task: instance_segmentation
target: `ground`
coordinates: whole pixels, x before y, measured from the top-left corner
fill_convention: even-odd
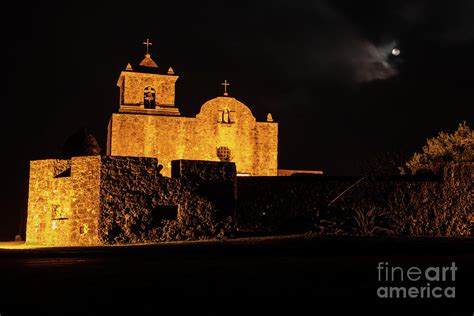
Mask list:
[[[0,283],[3,289],[0,304],[0,315],[5,316],[18,314],[28,310],[30,315],[102,315],[110,311],[131,315],[159,315],[165,309],[174,308],[173,315],[179,315],[189,309],[195,314],[228,315],[272,315],[277,311],[289,315],[325,315],[335,314],[345,308],[353,315],[372,313],[383,315],[399,312],[410,314],[416,310],[421,315],[472,315],[474,308],[467,305],[473,296],[472,284],[474,280],[474,239],[420,238],[414,239],[390,238],[320,237],[313,234],[270,237],[244,238],[229,240],[167,243],[147,245],[98,247],[30,248],[17,244],[0,243]],[[376,297],[377,281],[377,264],[380,260],[402,266],[442,266],[457,262],[456,299],[381,299]],[[290,303],[288,312],[261,296],[284,296],[278,304],[288,304],[290,297],[296,298],[298,303]],[[247,296],[260,296],[256,306],[248,302]],[[184,296],[202,296],[198,304]],[[226,302],[226,307],[213,306],[216,301]],[[332,313],[321,313],[323,306],[331,308]],[[172,298],[182,300],[182,304],[174,304]],[[225,295],[233,298],[227,303]]]

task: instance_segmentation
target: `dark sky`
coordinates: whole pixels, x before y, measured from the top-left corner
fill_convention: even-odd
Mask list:
[[[357,174],[366,160],[386,152],[415,150],[421,147],[425,139],[436,135],[440,130],[451,131],[464,119],[472,126],[474,114],[473,76],[474,72],[474,5],[472,1],[354,1],[219,1],[130,1],[122,3],[83,2],[55,4],[39,1],[33,3],[19,2],[5,12],[2,20],[3,70],[7,75],[3,105],[2,206],[0,210],[0,238],[8,238],[19,231],[21,213],[26,213],[29,160],[58,156],[60,147],[71,133],[83,126],[91,130],[105,149],[107,119],[118,107],[117,78],[128,62],[140,61],[144,53],[143,40],[149,37],[153,43],[151,54],[160,67],[172,66],[179,77],[176,89],[176,102],[185,116],[195,115],[204,102],[222,93],[221,82],[226,78],[231,84],[229,93],[249,106],[258,120],[264,120],[268,111],[279,124],[279,164],[281,168],[320,169],[331,175]],[[397,57],[390,53],[395,46],[402,51]]]

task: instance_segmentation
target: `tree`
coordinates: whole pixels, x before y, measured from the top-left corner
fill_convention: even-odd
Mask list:
[[[81,128],[78,130],[68,138],[62,147],[63,158],[66,159],[77,156],[87,156],[100,155],[101,149],[96,139],[87,128]]]
[[[421,153],[415,153],[405,165],[404,167],[400,167],[401,174],[439,173],[448,162],[459,162],[474,161],[474,131],[472,131],[465,121],[460,123],[457,130],[450,134],[442,131],[436,137],[428,139],[426,145],[423,146]]]

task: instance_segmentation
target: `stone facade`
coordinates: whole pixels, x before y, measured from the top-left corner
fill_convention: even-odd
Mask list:
[[[31,161],[30,168],[27,227],[27,241],[34,244],[53,245],[66,245],[71,244],[86,245],[98,243],[98,230],[100,194],[100,168],[101,162],[99,156],[91,156],[87,157],[74,157],[69,160],[59,160],[55,159]]]
[[[234,213],[235,205],[235,181],[236,175],[235,164],[198,161],[174,161],[173,178],[163,177],[160,173],[162,167],[155,158],[103,156],[74,157],[69,160],[46,160],[32,161],[30,168],[30,187],[28,203],[27,240],[28,244],[45,245],[98,245],[102,244],[147,242],[185,238],[201,238],[218,235]]]
[[[257,122],[248,107],[234,98],[228,97],[218,97],[207,102],[202,106],[199,114],[194,118],[174,116],[163,116],[144,114],[135,114],[117,113],[112,115],[109,126],[108,154],[122,156],[155,157],[159,158],[164,167],[163,174],[168,177],[171,173],[171,161],[179,159],[217,161],[228,160],[236,163],[238,173],[256,176],[276,176],[278,168],[277,164],[278,140],[278,124],[273,122]],[[228,158],[218,156],[223,149],[229,154]]]
[[[173,161],[173,178],[164,177],[159,174],[160,168],[155,158],[143,158],[107,156],[102,158],[100,240],[104,243],[132,243],[189,238],[193,239],[206,238],[220,234],[226,222],[226,218],[233,216],[235,205],[235,163],[219,163],[199,161]]]
[[[107,147],[107,154],[115,156],[157,157],[164,166],[163,173],[166,177],[171,175],[171,161],[180,159],[235,162],[239,174],[259,176],[276,176],[278,172],[277,160],[278,148],[278,125],[269,114],[266,122],[258,122],[248,107],[234,98],[226,96],[215,98],[205,103],[196,117],[182,117],[174,103],[175,95],[175,83],[178,78],[171,68],[164,74],[148,54],[137,67],[128,66],[121,74],[117,84],[120,89],[120,102],[119,113],[113,114],[109,121]]]
[[[248,107],[226,93],[205,103],[196,117],[182,117],[175,103],[175,84],[178,79],[171,67],[163,72],[147,51],[144,59],[136,66],[128,64],[116,83],[120,90],[119,112],[112,115],[108,127],[107,156],[74,157],[67,160],[40,160],[31,162],[27,233],[27,242],[48,245],[88,245],[117,242],[135,242],[163,239],[165,229],[172,227],[191,236],[214,234],[221,223],[226,222],[228,216],[233,215],[235,207],[236,173],[247,175],[277,176],[278,126],[269,113],[266,122],[258,122]],[[167,222],[165,213],[175,218]]]
[[[117,83],[120,89],[120,106],[144,106],[144,91],[146,87],[152,87],[155,92],[155,104],[165,106],[174,106],[175,102],[175,84],[179,76],[165,74],[145,73],[139,73],[131,71],[123,71]]]
[[[305,230],[332,229],[331,233],[352,233],[353,227],[326,227],[328,222],[347,224],[354,220],[354,216],[375,210],[383,213],[391,235],[420,235],[463,236],[470,235],[474,219],[472,186],[474,175],[472,163],[448,165],[441,176],[366,177],[359,183],[359,177],[292,176],[274,177],[237,177],[235,164],[231,162],[219,162],[178,160],[172,162],[172,178],[160,175],[161,167],[156,158],[105,156],[74,157],[69,160],[43,160],[31,162],[27,231],[27,243],[41,245],[92,245],[209,238],[224,235],[235,227],[242,230],[277,232],[296,224]],[[353,187],[341,196],[349,187]]]
[[[441,175],[405,175],[386,177],[339,177],[317,176],[245,177],[237,178],[237,190],[238,194],[236,214],[236,225],[239,229],[272,232],[278,232],[296,223],[300,230],[317,230],[331,222],[348,223],[358,215],[375,211],[383,214],[383,224],[387,224],[392,234],[396,235],[423,236],[467,236],[473,234],[474,225],[474,164],[470,162],[464,163],[453,163],[446,165]],[[335,228],[331,233],[339,233]]]

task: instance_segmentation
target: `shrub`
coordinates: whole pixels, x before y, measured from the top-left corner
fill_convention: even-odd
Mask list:
[[[474,133],[465,122],[459,124],[458,129],[451,134],[441,131],[438,136],[427,140],[427,144],[422,149],[422,153],[415,153],[405,165],[404,167],[400,167],[400,171],[405,174],[408,173],[414,174],[421,173],[440,173],[447,162],[465,162],[474,160]]]

